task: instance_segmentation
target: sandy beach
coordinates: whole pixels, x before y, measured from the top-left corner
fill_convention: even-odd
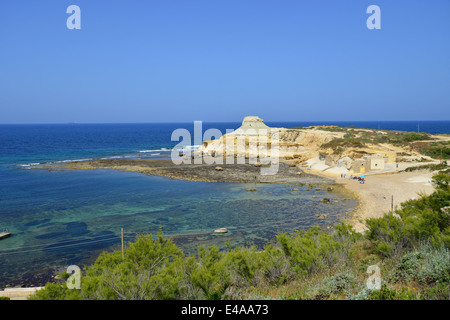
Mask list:
[[[421,194],[429,194],[433,192],[434,188],[429,181],[434,173],[428,171],[423,171],[419,172],[412,172],[390,173],[366,176],[364,185],[354,179],[342,178],[344,179],[336,178],[337,183],[344,185],[356,194],[359,202],[359,207],[351,222],[355,229],[360,232],[365,230],[364,220],[368,218],[374,218],[383,216],[383,214],[390,211],[393,202],[394,211],[402,202],[415,198],[419,198]]]
[[[365,183],[361,183],[355,179],[350,179],[350,174],[346,174],[346,178],[341,178],[340,174],[330,172],[326,173],[315,170],[311,170],[311,174],[315,174],[325,177],[334,178],[336,183],[344,186],[355,195],[358,200],[359,204],[358,208],[348,222],[359,232],[364,232],[366,228],[364,221],[369,218],[382,217],[384,213],[391,211],[392,203],[394,208],[398,208],[402,202],[415,198],[419,198],[421,194],[425,195],[430,194],[435,190],[430,181],[430,180],[435,173],[428,170],[421,170],[409,172],[401,172],[397,171],[374,174],[365,174]]]

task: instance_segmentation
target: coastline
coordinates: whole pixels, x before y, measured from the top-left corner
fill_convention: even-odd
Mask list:
[[[327,194],[327,188],[332,187],[335,194],[339,194],[344,188],[335,184],[333,179],[326,178],[306,173],[296,174],[301,171],[296,167],[289,166],[287,162],[281,162],[278,174],[273,176],[266,176],[260,175],[260,165],[248,164],[219,164],[182,165],[176,166],[170,159],[162,160],[102,159],[104,160],[66,162],[58,163],[46,163],[32,168],[52,171],[87,170],[104,169],[120,171],[130,171],[148,175],[154,175],[164,178],[200,182],[217,182],[272,184],[280,185],[284,189],[284,185],[289,186],[288,190],[302,185],[313,190],[318,187]],[[7,287],[29,287],[42,286],[49,282],[55,282],[54,276],[56,271],[51,269],[29,271],[23,278],[8,282]],[[200,236],[197,234],[182,234],[171,238],[190,238]],[[343,219],[353,212],[355,206],[353,203],[350,211],[344,212],[339,216]],[[325,230],[324,220],[317,220]],[[213,239],[221,236],[212,235]],[[222,170],[216,170],[219,165]],[[331,194],[324,196],[331,198]],[[233,228],[229,234],[233,235]],[[296,229],[292,226],[292,232]]]
[[[158,160],[118,159],[100,159],[102,160],[77,161],[62,163],[55,163],[43,164],[33,167],[36,169],[44,169],[52,171],[57,170],[78,170],[109,169],[121,171],[130,171],[169,178],[170,179],[200,182],[221,182],[244,183],[281,183],[324,184],[334,184],[333,178],[307,173],[295,166],[291,166],[288,162],[283,161],[279,162],[279,169],[277,173],[273,175],[261,175],[261,166],[247,163],[239,164],[234,163],[212,164],[203,163],[201,164],[184,164],[176,165],[170,159]]]
[[[391,199],[389,195],[394,195],[394,207],[400,203],[414,197],[418,197],[420,193],[428,194],[434,191],[434,187],[428,182],[434,172],[426,171],[378,173],[379,174],[366,174],[366,183],[361,184],[357,181],[346,178],[340,178],[340,174],[333,172],[326,172],[312,168],[308,170],[290,165],[288,161],[280,161],[280,170],[276,176],[259,176],[260,168],[252,164],[228,164],[220,165],[221,169],[217,170],[218,165],[214,164],[184,165],[177,166],[170,160],[142,160],[116,159],[112,160],[100,160],[59,163],[50,163],[34,167],[49,170],[80,170],[107,169],[123,171],[131,171],[174,179],[179,179],[191,181],[220,182],[249,183],[270,183],[306,185],[328,187],[332,188],[333,193],[343,194],[358,201],[357,207],[347,213],[343,221],[352,226],[358,233],[366,230],[364,220],[368,218],[379,217],[390,210]],[[49,272],[38,276],[34,275],[27,280],[18,281],[27,287],[46,282],[53,282],[53,272]]]
[[[186,164],[176,165],[170,160],[109,159],[105,160],[77,161],[64,163],[40,165],[34,168],[53,170],[78,170],[109,169],[123,171],[131,171],[173,179],[193,181],[215,182],[252,183],[282,183],[329,186],[334,185],[333,192],[343,193],[358,201],[358,207],[343,220],[349,224],[358,232],[364,232],[366,229],[364,221],[369,218],[380,217],[391,210],[391,203],[393,199],[394,210],[402,202],[424,194],[429,194],[433,192],[434,188],[429,181],[434,173],[429,171],[401,172],[397,171],[378,173],[367,173],[364,185],[350,178],[340,178],[340,173],[320,170],[312,168],[307,170],[295,166],[289,165],[289,161],[280,161],[278,173],[274,175],[261,175],[259,166],[252,164],[221,164]]]

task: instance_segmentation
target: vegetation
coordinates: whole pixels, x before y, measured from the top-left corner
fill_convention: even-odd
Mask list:
[[[288,130],[307,129],[319,129],[324,131],[344,133],[343,138],[336,138],[320,146],[325,149],[331,148],[335,154],[341,153],[347,148],[363,148],[370,144],[390,144],[402,147],[408,147],[422,154],[430,157],[436,159],[446,160],[450,159],[450,141],[436,141],[430,133],[420,132],[413,132],[367,129],[362,129],[351,126],[314,126],[310,127],[293,127]]]
[[[336,152],[337,153],[341,153],[344,149],[345,148],[363,148],[367,146],[366,144],[371,142],[372,141],[366,138],[355,137],[355,136],[351,134],[347,134],[342,138],[336,138],[328,142],[321,145],[321,148],[327,149],[330,148]]]
[[[409,167],[402,171],[408,172],[420,170],[429,170],[433,171],[444,170],[449,170],[448,167],[447,161],[444,160],[442,163],[436,164],[430,164],[417,166]]]
[[[419,146],[419,151],[424,154],[433,158],[438,159],[446,160],[450,159],[450,141],[441,141],[439,142],[432,142],[422,146]]]
[[[368,232],[363,235],[355,232],[349,225],[339,224],[331,234],[316,227],[305,231],[297,231],[292,234],[280,234],[262,250],[255,247],[230,247],[221,252],[216,246],[198,248],[198,255],[186,256],[171,240],[163,238],[160,232],[155,239],[150,235],[141,235],[125,249],[123,258],[121,252],[102,253],[93,265],[86,267],[81,280],[81,290],[68,289],[65,281],[58,283],[49,283],[31,299],[237,299],[362,299],[371,300],[450,299],[450,204],[449,173],[441,172],[433,177],[437,189],[433,194],[403,203],[401,207],[378,218],[367,220]],[[382,286],[371,290],[367,285],[369,265],[379,267]]]

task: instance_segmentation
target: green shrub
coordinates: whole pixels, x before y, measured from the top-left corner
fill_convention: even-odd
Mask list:
[[[387,257],[391,255],[393,253],[394,249],[390,244],[385,241],[379,241],[381,242],[377,242],[375,248],[374,247],[375,252],[382,254],[382,255]]]
[[[426,133],[417,133],[411,132],[413,133],[406,133],[401,135],[401,141],[409,142],[423,140],[430,140],[430,134]]]
[[[271,244],[269,244],[264,247],[264,251],[259,255],[263,262],[262,275],[265,281],[269,285],[280,285],[295,278],[296,273],[291,266],[291,261],[280,248],[275,246]]]
[[[234,249],[227,252],[224,258],[224,262],[228,271],[233,278],[232,283],[237,286],[249,286],[253,281],[257,275],[258,271],[262,269],[262,264],[260,260],[260,253],[256,249],[256,247],[246,248],[238,247]]]
[[[336,138],[328,142],[321,145],[321,148],[325,148],[323,149],[329,148],[333,149],[336,153],[336,150],[341,149],[344,147],[349,148],[362,148],[366,147],[366,143],[371,143],[370,139],[360,138],[348,136],[345,138]]]
[[[325,232],[320,232],[316,226],[306,231],[296,231],[294,235],[289,236],[285,234],[281,234],[277,236],[277,240],[286,256],[289,257],[293,270],[300,275],[306,275],[311,272],[320,270],[325,267],[330,265],[336,260],[336,254],[341,248],[340,242],[334,240],[332,236]]]
[[[87,268],[86,275],[81,281],[81,289],[83,296],[89,299],[129,300],[173,299],[179,296],[180,273],[177,268],[184,256],[171,240],[165,239],[159,233],[156,240],[152,240],[152,235],[139,235],[134,243],[130,243],[122,259],[121,252],[102,253],[93,265]]]
[[[389,213],[380,218],[371,218],[366,220],[368,230],[366,234],[366,238],[375,244],[374,251],[381,254],[386,257],[388,257],[397,253],[404,248],[411,246],[407,236],[403,227],[404,223],[392,214]]]
[[[438,282],[450,282],[450,250],[442,245],[438,248],[433,247],[431,244],[424,244],[417,250],[408,253],[401,257],[395,268],[391,271],[390,276],[394,281],[404,280],[408,281],[415,280],[420,283],[427,284]]]
[[[216,300],[221,299],[224,295],[231,282],[230,276],[227,269],[224,257],[224,253],[220,252],[217,247],[213,246],[207,248],[200,246],[198,252],[198,260],[197,267],[192,271],[191,280],[194,286],[199,287],[203,293],[205,299],[210,300]]]
[[[432,171],[441,170],[446,169],[448,166],[446,161],[441,162],[443,163],[437,164],[430,164],[418,166],[409,167],[402,171],[408,172],[420,170],[424,170],[424,169]]]
[[[435,159],[446,159],[446,160],[450,159],[450,149],[448,146],[450,143],[448,140],[446,143],[440,142],[442,143],[431,143],[427,146],[420,148],[420,152]]]
[[[320,284],[313,289],[314,293],[314,299],[319,300],[325,299],[329,297],[334,294],[343,294],[346,290],[350,289],[354,282],[356,278],[351,273],[347,272],[342,272],[330,277],[326,277]]]
[[[425,288],[422,293],[423,299],[428,300],[450,300],[450,285],[447,281],[447,283],[439,283],[434,286],[430,288]]]
[[[410,291],[408,288],[402,287],[399,291],[385,283],[384,282],[379,290],[372,290],[366,300],[418,300],[416,293]]]
[[[37,291],[32,295],[28,297],[28,300],[78,300],[83,299],[80,290],[76,289],[68,289],[66,283],[47,283],[43,289]]]

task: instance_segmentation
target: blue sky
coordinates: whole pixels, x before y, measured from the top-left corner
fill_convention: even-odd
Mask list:
[[[118,122],[241,121],[245,115],[258,115],[266,121],[413,120],[450,120],[450,1],[382,0],[291,0],[94,0],[51,0],[41,1],[1,0],[0,5],[0,123],[97,123]],[[73,3],[81,8],[81,30],[68,30],[66,8]],[[381,30],[368,30],[366,8],[373,3],[381,8]]]

